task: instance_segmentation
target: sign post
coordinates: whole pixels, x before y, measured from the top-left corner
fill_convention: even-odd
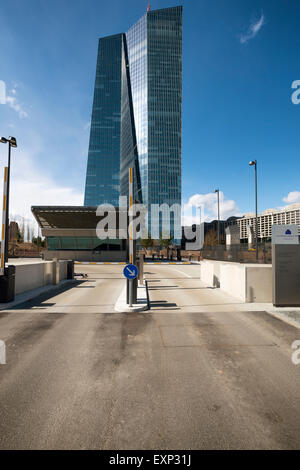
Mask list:
[[[128,264],[124,269],[123,273],[129,283],[129,306],[132,307],[134,302],[134,291],[133,293],[134,286],[134,282],[138,276],[138,269],[135,265],[131,264]]]
[[[291,225],[272,225],[272,245],[278,245],[276,244],[285,245],[295,245],[299,244],[298,227],[295,223]]]
[[[273,281],[273,305],[279,307],[296,307],[300,306],[300,292],[299,287],[300,265],[300,249],[298,231],[298,225],[272,225],[272,259]]]
[[[133,219],[134,189],[134,171],[132,167],[129,170],[129,219],[129,261],[130,265],[134,266],[136,262],[136,258],[135,249],[136,246],[135,235],[133,232]],[[127,301],[131,307],[137,300],[137,282],[136,277],[127,277],[128,280],[127,285]]]
[[[141,286],[143,285],[144,277],[144,254],[141,250],[139,253],[139,285]]]

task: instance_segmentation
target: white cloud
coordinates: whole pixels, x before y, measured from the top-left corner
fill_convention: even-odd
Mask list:
[[[18,150],[14,151],[17,153],[12,162],[12,168],[10,188],[10,209],[11,219],[24,218],[29,221],[35,220],[31,212],[31,205],[83,205],[83,194],[75,188],[58,184],[52,177],[48,175],[36,166],[32,157],[29,153]],[[1,170],[0,179],[2,182],[3,167]]]
[[[17,84],[14,84],[12,89],[10,90],[10,94],[6,93],[7,86],[6,86],[5,82],[1,81],[0,82],[0,104],[6,104],[15,111],[17,112],[20,118],[24,118],[28,117],[28,113],[25,111],[17,98]]]
[[[218,209],[217,198],[217,193],[208,193],[206,194],[195,194],[189,199],[188,203],[184,205],[183,210],[183,217],[182,215],[184,225],[190,225],[194,223],[199,223],[200,217],[200,211],[196,214],[195,208],[201,207],[201,218],[202,222],[206,221],[210,221],[217,218]],[[224,220],[231,216],[241,216],[239,209],[235,201],[227,199],[224,194],[224,193],[220,191],[220,218]]]
[[[6,104],[8,104],[11,108],[17,112],[20,118],[24,118],[28,117],[28,113],[23,109],[21,105],[18,101],[16,97],[17,96],[13,96],[7,95],[6,98]]]
[[[247,33],[240,36],[240,42],[243,44],[247,43],[247,42],[255,37],[261,29],[265,23],[265,18],[263,13],[262,13],[260,18],[254,22],[251,23],[248,29]]]
[[[283,198],[283,201],[289,204],[298,203],[300,203],[300,191],[293,191],[288,194],[288,196]]]

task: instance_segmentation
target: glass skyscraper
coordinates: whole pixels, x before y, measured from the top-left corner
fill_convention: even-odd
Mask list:
[[[120,136],[121,114],[121,79],[122,45],[123,35],[120,34],[99,39],[99,43],[94,96],[92,115],[88,159],[86,179],[84,206],[97,206],[101,204],[108,203],[118,207],[119,202],[120,188]]]
[[[150,204],[181,204],[181,166],[182,144],[181,132],[182,112],[182,6],[159,10],[149,11],[125,34],[100,39],[88,165],[85,201],[85,205],[96,205],[103,202],[109,202],[117,206],[118,186],[120,195],[128,195],[128,168],[132,165],[135,169],[136,181],[135,196],[148,207],[150,224]]]

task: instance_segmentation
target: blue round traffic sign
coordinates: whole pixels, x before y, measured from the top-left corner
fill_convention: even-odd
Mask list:
[[[138,274],[138,270],[137,266],[136,266],[132,264],[128,264],[130,265],[126,265],[123,271],[124,276],[128,279],[131,280],[133,280],[137,278]]]

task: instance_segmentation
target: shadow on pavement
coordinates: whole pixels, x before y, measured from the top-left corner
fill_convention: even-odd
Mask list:
[[[30,300],[25,301],[21,304],[7,309],[7,311],[26,310],[30,309],[34,307],[46,308],[55,305],[55,303],[45,303],[46,301],[71,289],[78,287],[82,284],[89,281],[73,281],[62,286],[58,286],[56,289],[52,289],[49,291],[41,294],[34,298]]]

